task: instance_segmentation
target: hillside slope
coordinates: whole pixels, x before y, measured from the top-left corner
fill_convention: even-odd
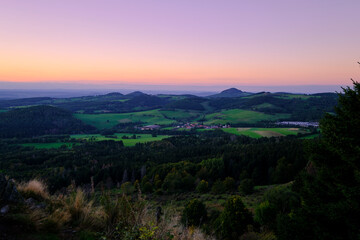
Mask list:
[[[49,134],[61,134],[80,133],[93,130],[94,128],[73,117],[71,113],[62,109],[50,106],[42,105],[44,106],[38,106],[11,110],[7,112],[0,113],[0,137],[4,138],[19,137],[30,137]]]

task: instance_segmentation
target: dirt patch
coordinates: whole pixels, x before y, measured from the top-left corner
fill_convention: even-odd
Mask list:
[[[288,130],[293,131],[298,131],[300,129],[298,128],[288,128]]]
[[[282,134],[277,132],[271,131],[253,131],[256,133],[264,137],[277,137],[286,136]]]
[[[243,131],[250,130],[250,128],[237,128],[238,131]]]
[[[131,122],[131,119],[127,118],[123,119],[118,120],[119,123],[127,123]]]

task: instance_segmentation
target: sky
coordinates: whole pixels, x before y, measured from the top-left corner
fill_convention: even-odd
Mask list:
[[[229,0],[225,1],[213,0],[183,0],[179,1],[159,0],[125,0],[63,0],[59,1],[39,0],[0,0],[0,89],[15,85],[19,88],[39,88],[59,84],[103,87],[112,85],[151,86],[170,86],[174,88],[185,89],[196,86],[205,90],[229,86],[328,86],[351,85],[350,77],[356,79],[360,74],[359,64],[360,58],[360,27],[359,22],[360,0]]]

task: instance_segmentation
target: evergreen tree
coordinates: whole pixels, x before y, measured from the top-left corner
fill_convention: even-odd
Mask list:
[[[360,133],[360,83],[354,82],[353,88],[348,87],[343,89],[344,93],[339,95],[339,102],[334,114],[327,113],[320,123],[323,138],[319,144],[313,147],[309,163],[305,171],[297,180],[294,185],[294,190],[298,192],[302,199],[302,207],[294,210],[293,214],[278,219],[278,231],[279,239],[360,239],[360,143],[359,139]]]

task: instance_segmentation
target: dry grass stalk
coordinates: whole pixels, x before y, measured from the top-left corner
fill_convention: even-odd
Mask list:
[[[18,184],[17,188],[20,193],[25,197],[30,197],[34,198],[38,200],[45,200],[49,199],[49,194],[47,190],[46,184],[45,184],[40,180],[35,179],[33,180],[28,181],[30,182],[22,183]]]

